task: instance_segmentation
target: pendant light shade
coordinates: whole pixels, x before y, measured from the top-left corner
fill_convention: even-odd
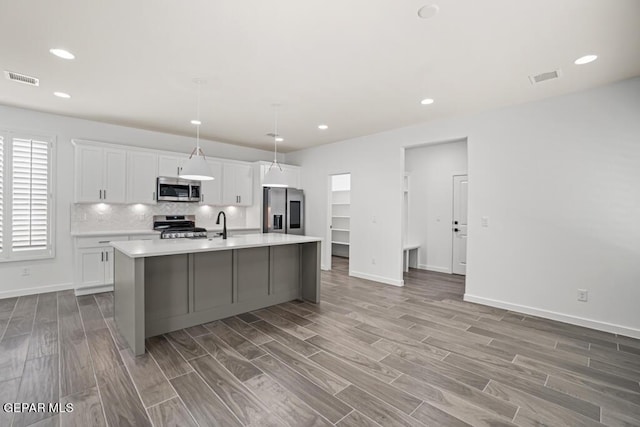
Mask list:
[[[207,162],[203,151],[198,146],[191,155],[182,168],[180,178],[191,180],[207,181],[215,179]]]
[[[264,177],[262,186],[267,187],[288,187],[288,184],[285,178],[285,174],[281,169],[279,164],[274,164],[272,163]]]
[[[191,122],[196,125],[196,146],[191,153],[189,158],[184,165],[179,176],[181,178],[191,180],[206,181],[214,179],[211,169],[207,161],[204,153],[199,144],[199,131],[201,123],[200,118],[200,87],[203,82],[196,78],[195,82],[198,86],[197,111],[197,119]]]
[[[274,159],[263,178],[262,185],[264,187],[278,187],[285,188],[289,186],[284,172],[277,159],[277,144],[279,136],[278,133],[278,113],[277,109],[280,105],[274,105],[275,112],[274,137]]]

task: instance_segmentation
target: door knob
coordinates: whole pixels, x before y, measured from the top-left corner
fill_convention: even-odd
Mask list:
[[[456,221],[458,220],[454,221],[454,225],[458,225],[458,221]]]
[[[459,232],[459,229],[458,228],[454,228],[453,231],[455,232]]]

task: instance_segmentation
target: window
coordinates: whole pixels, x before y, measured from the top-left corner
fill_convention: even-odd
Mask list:
[[[15,132],[1,132],[0,137],[0,261],[10,261],[53,257],[53,252],[51,219],[52,205],[51,171],[53,138],[28,135]]]

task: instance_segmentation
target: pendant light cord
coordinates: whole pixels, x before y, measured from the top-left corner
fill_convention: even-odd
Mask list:
[[[272,163],[269,168],[269,171],[275,164],[278,168],[282,173],[282,168],[277,159],[277,140],[279,136],[278,133],[278,105],[274,105],[275,112],[274,131],[274,159]]]
[[[198,87],[197,96],[197,119],[198,123],[196,126],[197,133],[196,156],[200,154],[201,151],[199,143],[199,137],[200,121],[200,117],[201,87],[201,83],[198,79],[197,83]]]

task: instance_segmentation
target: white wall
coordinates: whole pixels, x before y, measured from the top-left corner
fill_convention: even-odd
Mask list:
[[[437,121],[288,154],[286,160],[302,166],[302,182],[306,193],[308,234],[325,236],[328,174],[352,172],[351,272],[398,284],[402,279],[401,250],[401,216],[403,160],[402,147],[467,138],[469,157],[469,231],[466,299],[472,300],[640,337],[640,220],[640,77],[599,88],[467,117]],[[575,300],[578,287],[590,290],[590,301],[584,304]],[[489,216],[489,228],[480,228],[481,216]],[[328,266],[328,250],[323,250],[323,265]]]
[[[405,171],[410,174],[407,243],[420,244],[418,267],[424,269],[442,272],[451,273],[452,249],[453,193],[453,175],[467,174],[467,144],[465,140],[408,149],[405,152]]]
[[[191,138],[119,126],[20,109],[0,105],[0,128],[16,129],[55,135],[56,139],[56,157],[54,185],[55,209],[55,258],[47,260],[0,263],[0,298],[27,293],[44,292],[71,287],[73,279],[72,240],[70,236],[72,199],[73,195],[73,149],[70,139],[83,139],[188,153],[195,145],[195,138]],[[248,161],[272,160],[272,152],[209,141],[202,141],[202,146],[206,154],[210,156]],[[28,266],[31,275],[23,276],[22,272]]]

